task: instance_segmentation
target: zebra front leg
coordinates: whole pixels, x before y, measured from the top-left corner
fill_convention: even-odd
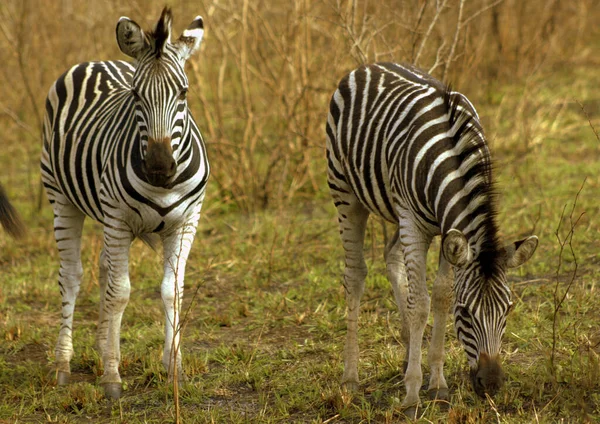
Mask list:
[[[400,221],[399,236],[404,255],[408,280],[407,315],[409,326],[409,344],[408,365],[405,375],[406,394],[401,406],[409,417],[415,418],[419,404],[419,391],[423,380],[421,365],[423,335],[430,309],[430,299],[427,289],[425,276],[426,266],[426,255],[431,239],[423,234],[413,222],[405,219]]]
[[[130,245],[133,240],[133,234],[127,230],[119,230],[116,225],[106,224],[104,231],[104,246],[108,267],[106,288],[104,295],[102,319],[106,321],[106,343],[102,353],[104,371],[99,383],[104,387],[106,397],[110,399],[118,399],[121,394],[121,380],[118,369],[120,361],[120,329],[122,317],[130,296],[130,283],[128,270]]]
[[[161,286],[161,293],[165,315],[165,340],[164,344],[162,362],[168,373],[169,382],[176,378],[181,381],[184,377],[182,369],[182,360],[180,351],[181,329],[180,314],[184,288],[184,281],[186,262],[194,240],[198,219],[173,233],[163,237],[164,253],[164,275]]]
[[[400,244],[398,231],[397,230],[385,249],[385,258],[387,270],[387,275],[392,287],[396,303],[400,313],[400,322],[401,340],[405,350],[405,357],[402,368],[404,374],[406,372],[408,365],[409,339],[409,326],[407,314],[407,299],[408,293],[406,268],[405,267],[404,258]]]
[[[359,386],[358,369],[359,348],[358,343],[358,322],[360,306],[360,302],[364,289],[367,272],[363,251],[365,230],[368,217],[368,211],[356,201],[353,207],[342,205],[338,207],[340,230],[341,237],[345,253],[344,285],[346,293],[347,307],[347,332],[344,351],[344,371],[341,384],[349,391],[357,391]]]
[[[73,315],[77,296],[79,292],[83,271],[80,257],[81,239],[82,229],[85,216],[76,208],[68,203],[66,199],[56,199],[53,205],[55,215],[54,222],[54,232],[58,248],[60,260],[60,266],[58,282],[62,300],[61,325],[55,351],[57,375],[57,384],[64,385],[69,383],[70,375],[70,361],[73,355],[72,329],[73,323]]]
[[[439,267],[438,273],[433,286],[432,296],[433,316],[434,320],[432,334],[428,356],[428,360],[430,367],[430,379],[428,389],[428,395],[431,400],[437,400],[449,401],[449,395],[448,386],[444,376],[443,370],[445,357],[444,344],[448,311],[452,297],[452,272],[451,267],[440,253]]]

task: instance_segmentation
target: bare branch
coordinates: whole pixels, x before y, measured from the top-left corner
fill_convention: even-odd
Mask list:
[[[598,141],[600,141],[600,137],[598,132],[595,128],[591,121],[591,119],[588,113],[582,104],[576,99],[575,100],[580,107],[582,111],[586,117],[588,122]]]
[[[496,0],[496,1],[484,7],[476,12],[468,18],[463,21],[460,26],[460,30],[461,29],[473,20],[479,16],[479,15],[492,8],[503,2],[505,0]]]
[[[430,36],[432,31],[436,24],[442,12],[446,5],[447,0],[442,0],[441,3],[436,1],[436,13],[429,26],[422,40],[418,51],[413,61],[413,65],[417,66],[421,55],[426,44]]]
[[[458,12],[457,22],[453,40],[450,51],[447,58],[442,79],[442,81],[446,82],[449,69],[453,59],[455,51],[459,36],[460,30],[462,26],[462,17],[464,5],[465,0],[460,0]],[[436,61],[437,64],[437,58]]]
[[[576,194],[569,216],[569,229],[564,239],[561,239],[560,230],[567,206],[566,204],[564,205],[555,234],[559,244],[558,262],[555,274],[555,285],[553,297],[554,303],[554,308],[552,328],[552,347],[550,361],[551,367],[551,371],[555,377],[556,370],[555,361],[558,332],[558,315],[567,296],[576,278],[578,267],[578,261],[573,246],[573,239],[576,227],[585,212],[582,212],[574,221],[573,216],[580,195],[586,182],[585,178],[581,186]],[[566,287],[562,295],[559,294],[560,280],[560,275],[562,271],[563,257],[566,247],[573,259],[574,267]]]

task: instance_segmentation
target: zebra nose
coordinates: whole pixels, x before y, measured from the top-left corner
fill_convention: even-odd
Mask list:
[[[477,368],[471,370],[471,379],[474,392],[485,399],[486,394],[494,396],[504,384],[505,376],[500,363],[498,356],[490,356],[486,353],[480,353],[479,360]]]
[[[170,138],[166,138],[160,141],[149,139],[147,151],[144,160],[142,168],[149,182],[153,185],[162,186],[166,185],[171,178],[176,174],[177,165],[172,153],[172,149],[170,143]]]

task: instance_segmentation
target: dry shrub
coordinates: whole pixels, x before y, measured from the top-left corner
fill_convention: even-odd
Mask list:
[[[358,64],[375,61],[401,61],[414,63],[465,92],[476,102],[484,98],[490,85],[521,80],[542,69],[554,69],[591,60],[600,16],[594,0],[535,0],[531,1],[509,0],[407,0],[403,1],[347,0],[298,0],[291,2],[263,0],[172,1],[177,35],[197,13],[204,16],[207,34],[200,54],[188,62],[191,85],[191,106],[206,139],[212,165],[212,188],[208,197],[244,211],[283,206],[312,197],[324,185],[324,127],[329,99],[339,79]],[[6,0],[0,6],[0,78],[0,121],[8,151],[26,159],[9,165],[8,174],[26,173],[30,182],[30,199],[37,199],[36,185],[40,126],[45,95],[51,82],[70,65],[81,61],[123,58],[114,39],[114,28],[120,15],[129,16],[148,29],[158,17],[163,2],[74,1]]]

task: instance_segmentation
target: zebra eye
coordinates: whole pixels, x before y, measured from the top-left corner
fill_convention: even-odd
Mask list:
[[[132,89],[131,92],[135,100],[138,101],[140,100],[140,97],[137,91]]]
[[[188,90],[184,88],[180,91],[179,98],[180,101],[185,101],[187,97]]]

